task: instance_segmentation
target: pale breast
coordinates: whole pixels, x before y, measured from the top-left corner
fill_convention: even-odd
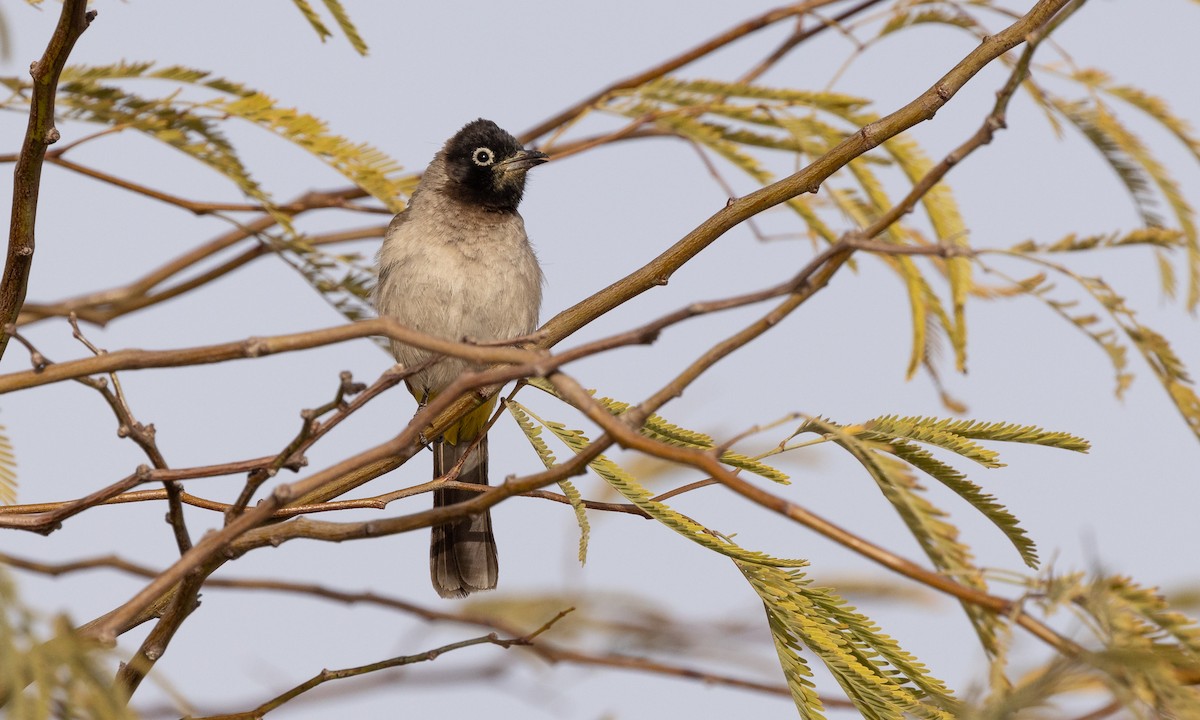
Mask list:
[[[380,279],[375,295],[378,312],[414,329],[448,339],[501,340],[532,332],[537,326],[541,297],[542,275],[519,214],[486,212],[424,195],[391,224],[379,254]],[[412,379],[412,385],[434,393],[443,388],[468,367],[465,362],[448,357]],[[429,353],[398,342],[391,345],[397,361],[409,365],[424,361]]]

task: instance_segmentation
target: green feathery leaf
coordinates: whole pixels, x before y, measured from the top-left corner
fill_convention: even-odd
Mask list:
[[[901,720],[906,717],[934,718],[944,720],[954,717],[958,704],[943,683],[929,675],[925,667],[903,650],[868,618],[857,612],[831,590],[814,586],[798,571],[734,561],[763,601],[779,658],[798,710],[803,718],[823,718],[822,706],[813,686],[810,670],[800,654],[805,647],[823,662],[863,717],[884,720]]]
[[[328,28],[323,22],[315,10],[307,0],[293,0],[293,2],[316,33],[322,42],[332,36],[332,32]]]
[[[879,31],[878,38],[885,37],[899,31],[916,25],[929,24],[946,25],[966,29],[974,29],[979,27],[978,22],[957,7],[930,7],[924,4],[910,5],[901,4],[896,6],[892,11],[891,16]]]
[[[322,0],[325,5],[354,49],[361,55],[367,55],[367,47],[348,15],[338,0]],[[293,0],[294,4],[317,34],[322,43],[328,38],[332,37],[332,33],[319,16],[308,0]]]
[[[911,416],[901,417],[892,415],[875,418],[864,423],[864,427],[873,432],[918,440],[943,447],[987,466],[995,459],[995,453],[973,444],[962,445],[959,441],[941,436],[946,434],[972,439],[1042,445],[1080,452],[1087,452],[1091,448],[1087,440],[1067,433],[1046,430],[1037,426],[1000,422],[990,422],[966,419],[946,419],[933,417]]]
[[[1185,237],[1183,231],[1159,227],[1144,227],[1123,233],[1098,234],[1080,237],[1072,233],[1053,243],[1041,244],[1031,240],[1027,240],[1010,248],[1010,252],[1023,253],[1056,253],[1086,251],[1133,246],[1151,246],[1168,250],[1185,246]]]
[[[757,551],[746,550],[722,535],[714,533],[690,518],[653,499],[653,494],[621,467],[603,455],[589,463],[589,467],[631,502],[656,520],[683,536],[707,548],[732,558],[750,563],[786,567],[799,567],[808,564],[805,560],[776,558]],[[584,432],[566,428],[563,424],[544,420],[525,406],[510,399],[509,404],[516,407],[546,428],[574,452],[579,453],[590,443]]]
[[[534,423],[522,406],[514,401],[505,401],[505,407],[514,418],[546,468],[549,469],[557,464],[556,457],[541,436],[542,427]],[[581,565],[586,563],[587,549],[590,536],[590,526],[581,494],[568,479],[558,481],[559,487],[567,498],[575,514],[580,530],[580,536],[578,556]]]
[[[1188,122],[1173,112],[1166,101],[1139,88],[1117,84],[1107,73],[1093,69],[1082,69],[1070,76],[1093,91],[1099,91],[1119,99],[1146,115],[1172,134],[1196,161],[1200,163],[1200,142],[1193,133]],[[1163,171],[1154,173],[1158,164],[1130,133],[1123,131],[1114,139],[1120,144],[1135,148],[1134,157],[1152,162],[1147,169],[1155,178],[1175,213],[1186,238],[1189,287],[1187,306],[1193,311],[1200,302],[1200,237],[1195,226],[1192,207],[1178,191],[1174,181]],[[1169,297],[1174,294],[1168,283],[1172,282],[1174,275],[1163,273],[1164,291]]]
[[[896,456],[937,480],[964,499],[1001,530],[1013,545],[1029,568],[1037,569],[1039,562],[1036,545],[1020,525],[1018,519],[1009,512],[1006,507],[997,502],[994,496],[985,492],[958,470],[934,457],[931,453],[909,442],[901,440],[894,440],[890,449]]]
[[[400,196],[408,183],[395,177],[400,168],[389,156],[365,143],[355,144],[342,137],[329,132],[327,124],[314,116],[289,108],[277,107],[273,99],[261,92],[233,100],[211,100],[206,106],[250,121],[298,145],[322,160],[395,212],[403,208]]]
[[[16,474],[16,462],[13,447],[4,426],[0,426],[0,505],[8,505],[15,504],[17,500],[17,490],[18,484]]]
[[[996,468],[1005,466],[998,459],[998,453],[983,447],[959,434],[943,429],[939,424],[951,422],[934,418],[902,418],[892,415],[874,418],[863,423],[864,432],[858,434],[867,439],[889,442],[895,439],[908,439],[938,446],[974,461],[988,468]]]
[[[651,415],[638,431],[644,436],[669,445],[701,450],[710,450],[715,448],[716,444],[712,437],[703,433],[683,428],[668,421],[658,415]],[[731,451],[723,451],[720,457],[721,462],[747,471],[781,484],[787,484],[791,481],[785,473],[755,458]],[[605,396],[596,400],[615,416],[620,416],[630,408],[629,404]],[[562,399],[551,383],[543,378],[534,378],[526,381],[532,386],[557,398]]]
[[[1129,156],[1118,140],[1109,134],[1114,123],[1103,122],[1094,108],[1082,101],[1070,102],[1059,99],[1051,99],[1052,106],[1066,119],[1074,125],[1093,146],[1112,169],[1126,188],[1145,225],[1153,227],[1164,225],[1156,207],[1158,200],[1153,191],[1153,183],[1145,169]]]
[[[81,637],[66,618],[59,617],[47,622],[22,604],[8,575],[0,567],[0,697],[6,700],[5,717],[22,720],[30,720],[54,717],[105,720],[133,720],[137,717],[129,707],[120,687],[112,682],[112,674],[103,661],[105,650],[96,643]]]
[[[710,450],[716,447],[715,441],[708,435],[683,428],[669,422],[657,415],[651,415],[641,429],[643,435],[670,445],[702,450]],[[771,466],[751,457],[730,451],[723,451],[720,457],[721,462],[761,476],[781,484],[788,484],[790,480],[786,474]],[[606,397],[598,400],[607,410],[618,417],[629,409],[629,404]]]
[[[1053,270],[1075,281],[1108,314],[1109,318],[1141,354],[1194,434],[1200,439],[1200,400],[1186,367],[1164,336],[1141,323],[1136,314],[1119,294],[1101,278],[1081,275],[1062,265],[1036,256],[1014,253],[1019,256]],[[1124,369],[1125,365],[1124,352],[1111,329],[1096,331],[1089,327],[1099,320],[1093,315],[1071,315],[1071,303],[1051,300],[1045,295],[1053,286],[1043,285],[1031,288],[1030,294],[1046,302],[1049,307],[1085,332],[1105,349],[1118,372],[1118,395],[1128,386],[1128,376]]]
[[[361,55],[365,56],[368,51],[367,45],[346,12],[339,0],[323,0],[326,7],[333,16],[339,27],[345,35],[353,48]]]

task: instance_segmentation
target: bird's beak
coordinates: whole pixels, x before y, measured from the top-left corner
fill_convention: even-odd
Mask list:
[[[545,153],[534,150],[521,150],[506,160],[502,161],[499,165],[505,171],[525,171],[537,165],[547,162],[550,157]]]

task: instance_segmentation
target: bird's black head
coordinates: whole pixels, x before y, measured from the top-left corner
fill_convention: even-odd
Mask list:
[[[522,197],[527,169],[547,161],[548,156],[538,151],[525,150],[513,136],[489,120],[479,119],[464,126],[443,148],[445,168],[449,181],[447,188],[461,200],[497,211],[515,211]]]

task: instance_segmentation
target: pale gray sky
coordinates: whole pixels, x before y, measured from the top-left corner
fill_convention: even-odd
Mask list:
[[[360,59],[341,38],[321,44],[288,2],[95,3],[100,14],[71,57],[80,64],[149,59],[212,70],[328,120],[335,132],[378,146],[415,171],[461,124],[482,115],[517,133],[600,87],[663,59],[772,4],[612,3],[346,3],[372,51]],[[970,375],[946,378],[973,418],[1034,423],[1083,435],[1095,444],[1091,454],[998,446],[1009,468],[970,474],[1017,514],[1054,568],[1115,570],[1167,588],[1195,586],[1200,447],[1139,359],[1131,362],[1138,379],[1123,403],[1114,400],[1108,362],[1091,342],[1029,299],[970,306]],[[904,382],[910,324],[902,286],[876,261],[864,259],[764,339],[722,363],[662,412],[675,423],[728,435],[797,410],[851,423],[886,413],[945,415],[927,378]],[[656,139],[612,147],[536,169],[522,211],[547,275],[544,319],[638,267],[723,205],[726,199],[687,145]],[[302,599],[211,590],[155,670],[206,713],[247,709],[323,668],[358,665],[472,636],[468,628],[425,629],[394,613]],[[424,716],[658,718],[665,698],[696,717],[787,716],[791,700],[631,674],[546,666],[517,652],[485,647],[454,653],[405,673],[406,683],[289,706],[281,718]],[[628,591],[696,623],[735,618],[761,625],[759,678],[780,679],[757,599],[730,564],[646,521],[595,514],[589,563],[577,566],[575,522],[565,506],[517,498],[494,511],[503,569],[498,600],[538,592]],[[157,425],[163,454],[178,467],[274,453],[296,432],[298,410],[327,401],[342,369],[368,382],[390,365],[388,357],[366,341],[248,362],[122,376],[137,417]],[[1040,112],[1019,95],[1009,113],[1009,129],[949,176],[976,245],[994,246],[1136,227],[1137,217],[1111,172],[1076,136],[1058,140]],[[223,226],[50,167],[45,171],[30,299],[45,301],[117,284],[217,233]],[[22,503],[71,498],[124,475],[144,460],[132,443],[115,438],[112,415],[97,395],[78,385],[64,384],[3,397],[0,414],[17,452]],[[265,259],[201,291],[89,333],[103,348],[174,347],[329,326],[340,318],[286,266]],[[1193,66],[1194,3],[1092,2],[1055,38],[1075,59],[1169,98],[1178,115],[1200,119],[1200,100],[1180,69]],[[280,577],[391,594],[438,606],[427,577],[424,532],[377,541],[329,545],[300,541],[242,558],[223,574]],[[685,304],[771,284],[791,275],[812,255],[807,243],[763,243],[737,227],[670,281],[580,333],[579,339],[601,336]],[[48,538],[5,533],[4,550],[49,561],[110,552],[160,567],[175,555],[160,505],[90,511]],[[846,457],[825,449],[815,463],[781,462],[794,478],[786,496],[913,558],[920,552],[864,474]],[[874,98],[881,114],[909,101],[973,47],[966,34],[928,27],[883,43],[841,77],[837,90]],[[710,488],[678,499],[676,507],[752,548],[810,558],[817,581],[882,572],[812,534]],[[629,349],[571,367],[578,379],[604,394],[635,402],[667,381],[679,365],[763,310],[702,319],[669,332],[652,348]],[[859,606],[961,693],[982,680],[983,665],[956,604],[943,598],[913,609],[864,598]],[[148,141],[119,137],[80,150],[80,160],[199,199],[238,199],[224,181]],[[1161,301],[1151,255],[1125,249],[1082,265],[1110,280],[1195,369],[1200,363],[1196,324],[1178,304]],[[83,622],[127,599],[141,583],[100,570],[53,580],[21,573],[25,600]],[[233,134],[254,173],[278,197],[344,184],[334,172],[253,128]],[[396,391],[369,406],[309,454],[314,469],[390,437],[414,410],[407,395]],[[1004,76],[990,67],[915,137],[937,158],[973,132]],[[821,88],[852,46],[832,32],[788,57],[763,82],[802,88]],[[59,6],[5,5],[14,46],[4,74],[23,73],[51,32]],[[1020,562],[1001,535],[960,501],[934,489],[985,565],[1019,570]],[[783,26],[758,34],[683,72],[687,76],[733,78],[786,36]],[[540,464],[511,425],[502,420],[491,441],[493,477],[535,470]],[[65,322],[46,322],[28,333],[53,360],[82,356]],[[501,659],[521,668],[498,682],[449,688],[435,679]],[[1195,199],[1200,172],[1162,132],[1145,134]],[[429,458],[420,457],[372,489],[425,480]],[[18,148],[25,119],[0,116],[4,152]],[[238,478],[198,482],[199,494],[233,497]],[[12,347],[0,370],[26,368],[24,351]],[[188,512],[193,532],[219,521],[208,513]],[[148,685],[139,704],[162,707],[163,692]],[[572,416],[531,394],[528,401],[564,421]],[[136,648],[148,626],[121,638],[122,652]],[[602,496],[601,482],[585,479],[584,496]],[[730,170],[740,192],[753,187]],[[12,196],[6,171],[0,197]]]

